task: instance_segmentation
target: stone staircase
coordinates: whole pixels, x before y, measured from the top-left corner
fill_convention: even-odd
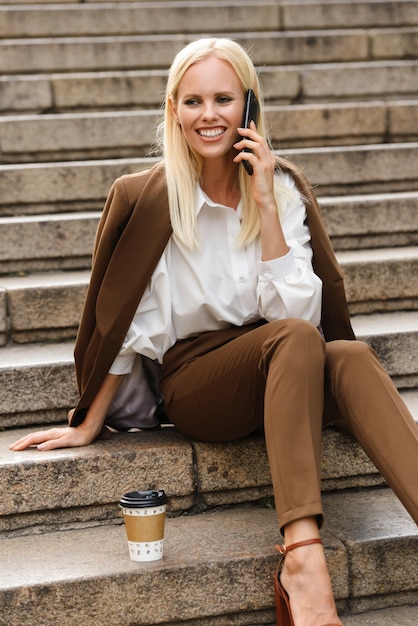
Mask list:
[[[418,409],[418,0],[389,1],[373,0],[174,0],[147,2],[6,2],[0,5],[0,603],[0,626],[98,625],[251,626],[274,623],[272,573],[277,559],[273,545],[279,540],[264,442],[260,436],[226,445],[190,442],[169,427],[157,432],[122,433],[82,449],[10,452],[7,445],[21,434],[64,421],[77,396],[72,356],[73,344],[88,279],[93,238],[106,194],[116,176],[147,167],[168,64],[183,45],[201,34],[227,34],[251,48],[264,85],[274,147],[302,167],[317,190],[325,220],[346,277],[347,294],[356,334],[375,347],[417,420]],[[411,626],[418,621],[418,535],[416,526],[357,445],[342,434],[328,428],[323,437],[323,491],[327,514],[323,535],[337,602],[346,626]],[[170,498],[164,560],[142,566],[130,561],[117,501],[126,490],[163,487]]]

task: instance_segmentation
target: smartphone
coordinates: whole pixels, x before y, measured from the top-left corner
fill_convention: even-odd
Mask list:
[[[250,122],[254,121],[257,126],[258,121],[259,109],[259,104],[255,95],[253,91],[250,89],[247,91],[242,124],[243,128],[250,128]],[[245,169],[249,175],[253,175],[253,169],[251,165],[248,161],[244,160],[243,159],[242,163]],[[243,152],[251,152],[250,148],[244,148]]]

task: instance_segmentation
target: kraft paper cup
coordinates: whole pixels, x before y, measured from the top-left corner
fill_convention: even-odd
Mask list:
[[[167,498],[163,490],[150,490],[129,492],[122,497],[119,503],[123,513],[129,549],[130,560],[144,562],[157,560],[163,557],[164,528]]]

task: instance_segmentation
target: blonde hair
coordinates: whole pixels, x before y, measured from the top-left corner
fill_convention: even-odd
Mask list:
[[[165,165],[171,223],[175,237],[188,248],[195,248],[198,242],[196,222],[195,201],[196,183],[199,182],[202,170],[202,160],[199,154],[189,146],[174,116],[170,102],[176,103],[179,85],[188,69],[193,65],[213,55],[229,63],[236,72],[244,93],[249,89],[253,90],[260,104],[260,113],[257,125],[258,133],[268,140],[263,109],[263,99],[258,76],[253,63],[246,51],[234,40],[226,38],[203,38],[190,43],[176,55],[169,71],[164,102],[164,120],[160,126],[157,134]],[[238,243],[243,245],[253,240],[258,236],[260,229],[258,211],[251,192],[250,177],[245,173],[244,168],[240,166],[238,176],[243,208],[242,227]]]

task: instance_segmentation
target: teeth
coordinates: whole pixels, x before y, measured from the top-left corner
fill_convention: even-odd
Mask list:
[[[199,133],[201,135],[208,138],[212,138],[216,137],[220,135],[224,132],[223,129],[215,129],[211,130],[200,130]]]

